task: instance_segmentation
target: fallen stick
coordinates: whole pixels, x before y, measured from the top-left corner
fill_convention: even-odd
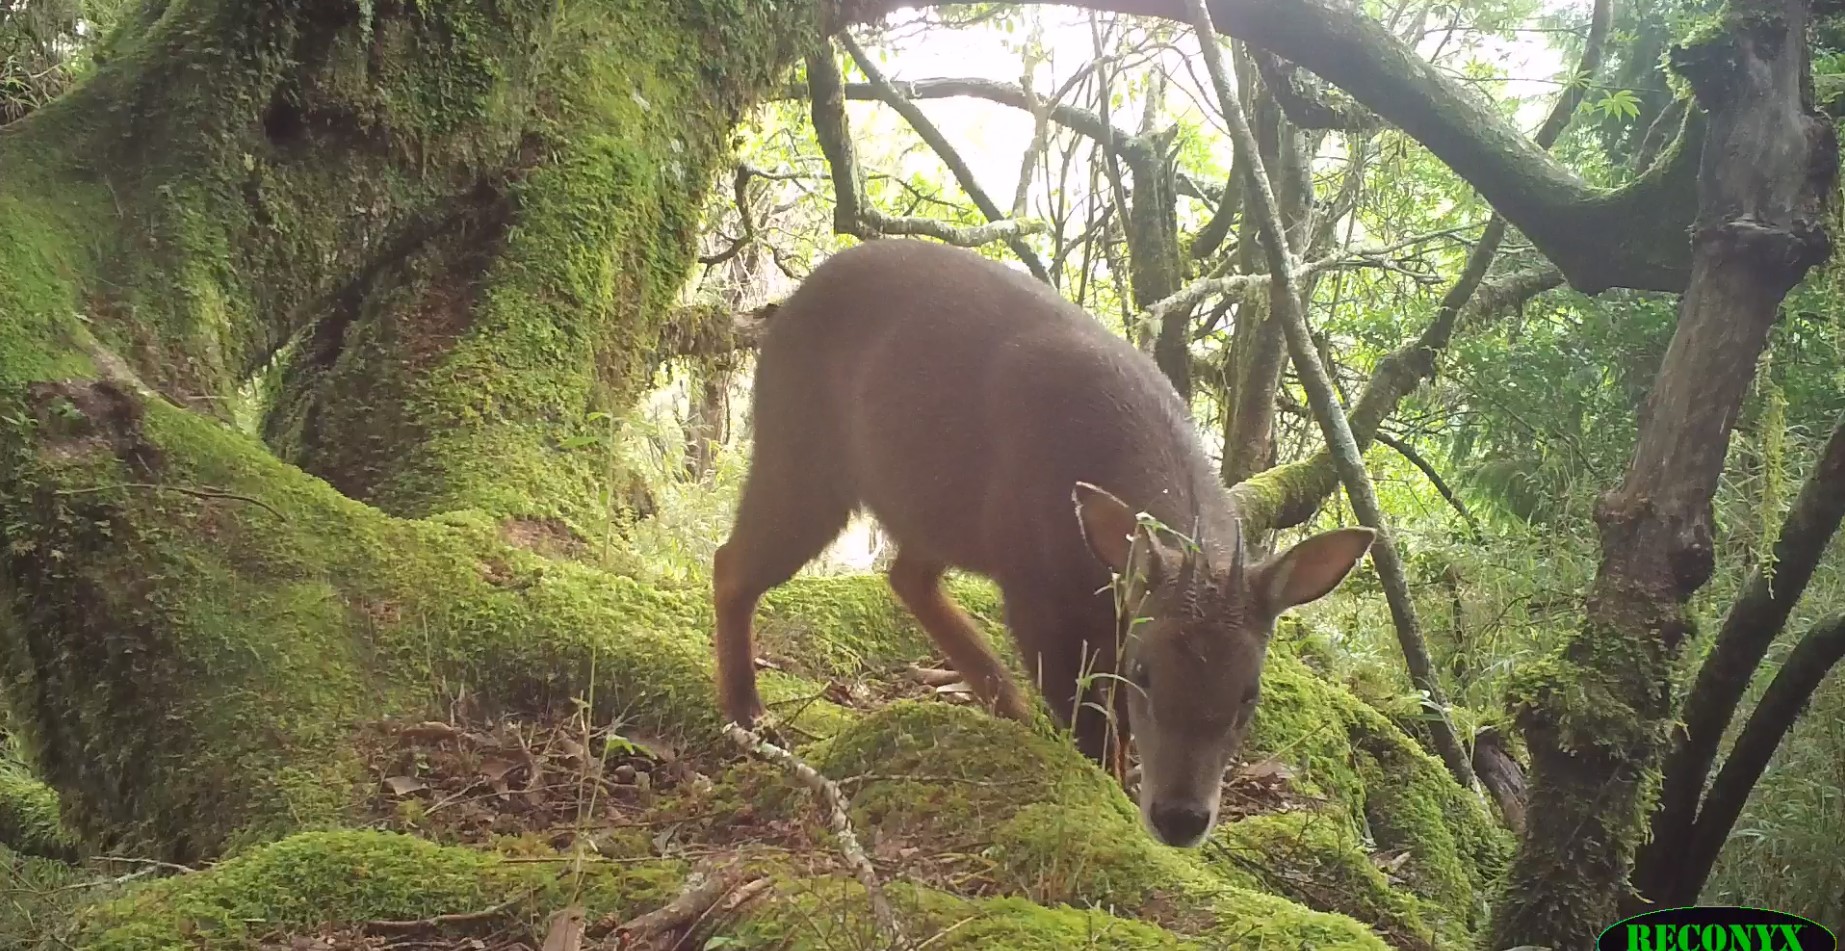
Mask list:
[[[692,949],[703,949],[723,922],[730,920],[740,909],[772,886],[772,879],[759,878],[743,883],[734,889],[719,902],[700,916],[689,928],[681,946]]]
[[[375,920],[367,922],[362,926],[365,931],[382,931],[397,932],[427,930],[437,930],[447,926],[477,924],[495,919],[505,914],[509,909],[530,897],[537,889],[530,889],[520,895],[475,912],[448,914],[413,920]]]
[[[648,942],[693,924],[731,891],[740,876],[735,869],[718,870],[708,863],[702,863],[689,874],[686,885],[678,895],[661,907],[614,926],[612,930],[621,947],[646,947]]]
[[[878,879],[876,871],[853,831],[840,787],[791,752],[734,723],[727,723],[724,729],[727,735],[743,749],[779,765],[809,788],[823,804],[829,826],[840,841],[840,850],[862,886],[866,889],[878,929],[892,947],[903,948],[908,946]]]

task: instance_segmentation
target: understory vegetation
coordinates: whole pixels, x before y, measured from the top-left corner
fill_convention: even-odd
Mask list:
[[[1845,596],[1845,277],[1824,242],[1837,229],[1835,117],[1845,58],[1838,11],[1785,0],[1370,0],[1345,10],[1299,0],[1207,4],[1217,37],[1175,2],[1132,16],[1053,4],[841,4],[783,0],[334,0],[0,0],[0,948],[131,949],[1197,948],[1439,951],[1572,946],[1653,903],[1773,907],[1845,931]],[[725,732],[712,686],[710,569],[749,465],[753,344],[776,304],[831,253],[865,240],[945,240],[1031,273],[1151,355],[1186,401],[1262,552],[1361,520],[1374,493],[1391,550],[1279,626],[1250,740],[1224,781],[1224,821],[1199,850],[1158,845],[1127,792],[1043,716],[1019,723],[984,712],[882,580],[895,544],[865,515],[758,612],[759,675],[778,724],[767,752]],[[1366,479],[1341,466],[1275,292],[1261,190],[1271,188],[1312,338]],[[951,574],[949,589],[1016,669],[997,591],[983,578]],[[1736,141],[1807,141],[1798,168],[1745,188]],[[1222,48],[1258,154],[1236,146],[1199,37]],[[1710,235],[1756,225],[1776,250]]]

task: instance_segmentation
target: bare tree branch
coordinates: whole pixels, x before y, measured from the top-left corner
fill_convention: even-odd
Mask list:
[[[1459,277],[1442,299],[1435,319],[1414,344],[1393,352],[1380,362],[1350,416],[1362,448],[1401,400],[1434,373],[1436,356],[1449,344],[1462,313],[1479,293],[1476,312],[1495,312],[1504,309],[1481,287],[1506,233],[1506,218],[1495,214],[1474,246]],[[1325,450],[1312,457],[1261,474],[1235,488],[1247,509],[1267,516],[1268,527],[1283,528],[1304,522],[1337,487],[1331,456]],[[1600,68],[1612,15],[1611,0],[1597,0],[1578,75],[1594,75]],[[1571,86],[1558,97],[1536,137],[1539,145],[1547,149],[1561,135],[1581,98],[1583,88]],[[1522,300],[1516,292],[1529,288],[1525,298],[1560,283],[1561,273],[1547,269],[1522,273],[1525,280],[1510,281],[1500,292],[1513,291],[1512,301]],[[1259,524],[1265,520],[1259,515],[1253,521]]]
[[[1051,280],[1039,256],[1022,239],[1023,231],[1017,219],[1009,219],[979,184],[972,170],[945,137],[914,102],[902,96],[884,76],[864,50],[847,32],[841,32],[837,38],[859,68],[868,78],[879,98],[905,119],[920,138],[933,149],[955,178],[962,190],[987,219],[993,230],[991,235],[978,234],[977,230],[963,230],[952,238],[922,230],[903,232],[886,227],[880,228],[886,233],[925,234],[953,244],[983,244],[996,238],[1004,241],[1032,274],[1048,284]],[[1011,232],[999,231],[1008,226]]]
[[[889,84],[901,98],[912,100],[956,98],[976,98],[1030,112],[1033,96],[1017,84],[977,78],[929,78],[916,80],[890,80]],[[1053,99],[1040,105],[1048,120],[1101,143],[1113,154],[1137,161],[1150,146],[1135,133],[1115,127],[1096,112]],[[1181,174],[1176,177],[1179,195],[1211,203],[1223,201],[1225,194],[1217,185],[1200,183],[1189,175]],[[843,83],[844,98],[856,101],[886,101],[872,83]],[[807,86],[795,82],[782,91],[787,98],[806,98],[811,94]]]
[[[840,850],[854,874],[866,891],[878,930],[885,939],[900,948],[909,946],[879,881],[875,868],[859,843],[851,824],[844,795],[837,784],[820,773],[795,754],[734,723],[725,725],[725,734],[742,749],[777,765],[808,787],[822,807],[829,827],[839,841]]]
[[[815,134],[831,170],[836,195],[834,231],[867,239],[879,235],[923,235],[966,248],[1041,231],[1043,222],[997,221],[978,226],[964,227],[928,217],[894,217],[883,214],[871,206],[866,197],[844,107],[844,82],[829,45],[823,42],[806,58]]]
[[[1845,516],[1845,416],[1841,416],[1820,454],[1816,468],[1802,486],[1781,525],[1769,562],[1755,570],[1725,617],[1680,711],[1683,727],[1665,761],[1658,804],[1651,819],[1651,838],[1638,855],[1634,877],[1636,891],[1652,900],[1663,900],[1683,874],[1685,851],[1698,816],[1698,802],[1726,731],[1771,644],[1781,632]]]
[[[1280,206],[1260,156],[1258,145],[1232,88],[1205,0],[1187,0],[1187,5],[1222,112],[1247,158],[1247,179],[1252,185],[1266,254],[1276,289],[1270,300],[1276,317],[1282,320],[1289,352],[1359,521],[1377,533],[1369,551],[1385,593],[1413,684],[1426,695],[1436,715],[1427,722],[1433,744],[1456,781],[1468,789],[1478,788],[1470,761],[1449,718],[1443,690],[1437,678],[1409,596],[1406,576],[1359,449],[1333,385],[1317,353],[1306,321]]]
[[[1425,476],[1431,485],[1437,492],[1462,519],[1475,539],[1481,536],[1481,527],[1476,517],[1431,462],[1412,446],[1407,443],[1380,432],[1375,437],[1377,442],[1395,451]]]
[[[1691,113],[1676,148],[1637,181],[1612,192],[1586,183],[1512,126],[1487,100],[1426,61],[1357,7],[1332,0],[1209,0],[1210,14],[1226,33],[1314,72],[1424,145],[1476,189],[1554,263],[1577,289],[1591,294],[1615,286],[1667,291],[1683,290],[1689,273],[1690,251],[1684,236],[1691,223],[1691,193],[1702,129],[1701,118]],[[1189,19],[1180,0],[1025,0],[1178,20]],[[855,7],[854,16],[876,19],[897,6],[943,6],[935,0],[866,0]]]
[[[1547,265],[1503,275],[1497,282],[1483,285],[1466,307],[1443,307],[1420,336],[1380,359],[1351,407],[1349,418],[1354,436],[1362,446],[1369,446],[1379,428],[1400,402],[1434,374],[1437,358],[1457,331],[1502,315],[1535,295],[1562,285],[1564,278],[1556,268]],[[1233,487],[1231,492],[1251,531],[1283,529],[1304,523],[1340,483],[1329,452],[1323,448],[1311,457],[1271,468]]]
[[[1845,615],[1836,615],[1817,625],[1800,639],[1774,677],[1746,723],[1711,786],[1691,833],[1687,853],[1678,865],[1676,888],[1657,897],[1656,901],[1689,904],[1696,901],[1736,821],[1782,740],[1805,710],[1812,695],[1845,654]]]

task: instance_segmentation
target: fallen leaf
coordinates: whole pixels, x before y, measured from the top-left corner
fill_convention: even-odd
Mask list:
[[[437,721],[426,721],[404,729],[399,733],[402,738],[415,742],[437,742],[456,738],[461,735],[461,731],[453,725]]]
[[[414,777],[406,776],[394,776],[384,779],[385,784],[395,796],[404,796],[429,789],[428,783]]]
[[[925,668],[917,666],[911,666],[907,672],[910,677],[918,682],[928,686],[937,687],[954,683],[962,679],[961,675],[955,670],[943,668]]]
[[[1282,782],[1292,780],[1296,775],[1294,771],[1286,765],[1276,760],[1270,759],[1246,765],[1238,772],[1239,777],[1255,781]]]
[[[585,910],[582,906],[572,905],[553,914],[550,919],[546,936],[542,946],[542,951],[579,951],[583,943],[585,926]]]

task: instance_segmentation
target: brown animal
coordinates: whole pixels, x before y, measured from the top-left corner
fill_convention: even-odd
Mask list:
[[[753,665],[752,618],[761,595],[792,576],[834,539],[856,509],[870,510],[898,548],[888,583],[987,705],[1008,717],[1027,718],[1028,702],[970,619],[947,598],[940,582],[950,566],[990,577],[1003,593],[1007,625],[1059,724],[1072,725],[1079,749],[1099,762],[1108,755],[1107,685],[1114,683],[1113,716],[1140,751],[1142,820],[1162,842],[1187,847],[1200,843],[1216,821],[1223,772],[1240,745],[1256,705],[1264,655],[1279,614],[1333,590],[1368,549],[1373,532],[1363,528],[1328,531],[1256,565],[1247,558],[1236,513],[1200,445],[1187,410],[1153,361],[1041,283],[970,252],[921,241],[884,239],[840,252],[818,267],[779,309],[762,340],[755,380],[754,453],[733,531],[714,559],[720,703],[726,716],[748,727],[763,713]],[[1133,579],[1131,619],[1118,619],[1110,572]],[[1196,542],[1139,521],[1140,512]]]

